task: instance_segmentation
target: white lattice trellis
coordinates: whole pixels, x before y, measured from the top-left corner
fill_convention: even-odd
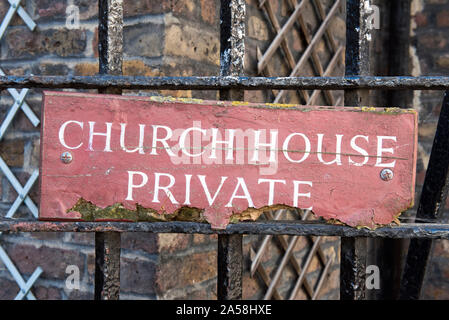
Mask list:
[[[36,169],[23,187],[0,155],[0,169],[16,191],[18,195],[16,199],[6,214],[6,218],[12,218],[23,202],[35,217],[38,218],[38,208],[28,194],[34,184],[37,180],[40,172]],[[30,290],[35,282],[43,271],[41,267],[37,267],[27,281],[25,281],[16,267],[3,248],[0,245],[0,259],[5,265],[20,289],[14,300],[20,300],[25,297],[29,300],[35,300],[36,298]],[[39,125],[40,121],[25,101],[29,89],[22,89],[20,92],[10,87],[7,92],[13,97],[14,102],[0,126],[0,142],[19,109],[21,109],[35,127]],[[13,17],[16,13],[20,16],[30,30],[32,31],[37,27],[35,23],[20,4],[20,0],[8,0],[10,7],[3,20],[0,26],[0,40],[2,39]],[[6,75],[0,67],[0,76]]]

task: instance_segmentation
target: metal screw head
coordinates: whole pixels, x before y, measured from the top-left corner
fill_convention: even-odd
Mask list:
[[[71,162],[72,162],[73,158],[72,154],[69,152],[66,152],[62,153],[60,158],[63,163],[68,164]]]
[[[384,181],[391,181],[393,179],[394,175],[393,171],[390,169],[383,169],[380,174],[381,179]]]

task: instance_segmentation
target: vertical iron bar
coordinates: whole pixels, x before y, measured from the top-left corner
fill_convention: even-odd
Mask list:
[[[99,55],[99,74],[118,75],[122,75],[123,45],[123,0],[99,0],[99,22],[98,33],[99,41],[98,45]]]
[[[99,54],[99,74],[122,75],[123,43],[123,0],[99,0],[99,42],[98,46]],[[121,238],[119,232],[97,232],[95,236],[95,294],[94,296],[96,300],[118,300],[120,291],[120,260]],[[100,93],[117,94],[121,94],[121,89],[106,89],[100,91]]]
[[[410,72],[409,62],[410,64],[410,40],[411,10],[411,4],[412,0],[397,0],[390,3],[390,15],[389,19],[390,23],[389,46],[389,75],[394,76],[408,76]],[[387,92],[389,106],[406,106],[411,104],[412,96],[412,91],[408,90],[394,90]]]
[[[367,12],[364,6],[364,0],[347,0],[346,5],[346,55],[345,76],[365,75],[369,75],[370,70],[369,51],[369,45],[371,38],[370,30],[367,23]],[[365,291],[367,238],[341,238],[341,255],[340,298],[343,300],[358,300],[365,299]],[[355,106],[368,105],[369,101],[369,90],[345,90],[345,106]]]
[[[382,21],[381,30],[376,30],[373,34],[379,41],[383,41],[382,49],[387,45],[388,50],[379,58],[375,59],[376,65],[372,65],[372,71],[376,74],[384,76],[408,76],[410,72],[409,62],[410,34],[410,24],[411,0],[382,1],[378,0],[377,3],[382,6],[380,9]],[[406,239],[394,239],[381,238],[377,239],[368,239],[373,248],[373,252],[369,254],[368,264],[372,264],[378,266],[380,271],[380,285],[379,289],[368,291],[369,295],[368,299],[383,300],[393,300],[398,298],[400,286],[402,269],[407,251],[408,243]],[[411,105],[412,91],[408,90],[393,90],[391,91],[385,91],[375,95],[377,97],[382,96],[382,106],[397,107],[406,107]],[[383,63],[387,59],[388,63]]]
[[[340,269],[341,267],[340,276],[340,300],[361,300],[365,299],[365,289],[367,249],[367,238],[341,238],[341,258]]]
[[[97,232],[95,235],[95,300],[118,300],[120,291],[120,258],[121,240],[120,233],[116,232]]]
[[[244,44],[245,30],[245,19],[246,9],[244,0],[221,0],[220,17],[220,76],[242,76],[244,71],[244,58],[245,48]],[[218,242],[217,265],[217,296],[219,300],[235,300],[242,299],[242,282],[243,264],[242,235],[218,235]],[[234,89],[228,90],[220,90],[220,99],[225,100],[244,101],[244,90]]]
[[[242,283],[243,261],[242,242],[243,238],[242,235],[218,235],[218,251],[217,258],[218,262],[217,275],[217,294],[218,300],[238,300],[242,299]]]
[[[431,220],[435,220],[444,212],[449,186],[449,90],[445,94],[430,157],[427,171],[416,216],[418,218]],[[419,299],[426,270],[432,246],[432,240],[428,239],[412,239],[410,243],[400,289],[400,299]]]

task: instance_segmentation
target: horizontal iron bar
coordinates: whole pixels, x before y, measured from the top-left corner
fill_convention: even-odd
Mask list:
[[[0,232],[12,233],[23,232],[139,232],[162,233],[238,234],[286,235],[309,236],[370,237],[393,238],[418,238],[449,239],[449,224],[402,224],[398,226],[382,227],[375,230],[371,230],[364,228],[359,229],[340,225],[328,224],[317,221],[281,221],[247,222],[231,224],[224,230],[213,230],[209,224],[190,222],[78,222],[56,222],[34,221],[15,219],[2,219],[0,221]]]
[[[130,76],[97,75],[93,76],[0,76],[0,88],[44,88],[55,89],[59,88],[90,89],[118,88],[132,90],[155,89],[200,90],[241,89],[247,90],[276,89],[295,90],[304,89],[338,90],[353,89],[375,89],[396,90],[400,89],[419,90],[449,90],[449,77],[430,76],[414,77],[381,77],[367,76],[335,77],[234,77],[230,76],[222,77],[152,77]]]

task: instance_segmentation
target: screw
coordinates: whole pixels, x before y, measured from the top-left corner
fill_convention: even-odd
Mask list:
[[[393,179],[394,175],[393,171],[389,169],[383,169],[380,174],[381,179],[384,181],[391,181]]]
[[[63,163],[68,164],[73,160],[73,157],[71,153],[69,152],[64,152],[63,154],[62,152],[61,158],[60,158]]]

